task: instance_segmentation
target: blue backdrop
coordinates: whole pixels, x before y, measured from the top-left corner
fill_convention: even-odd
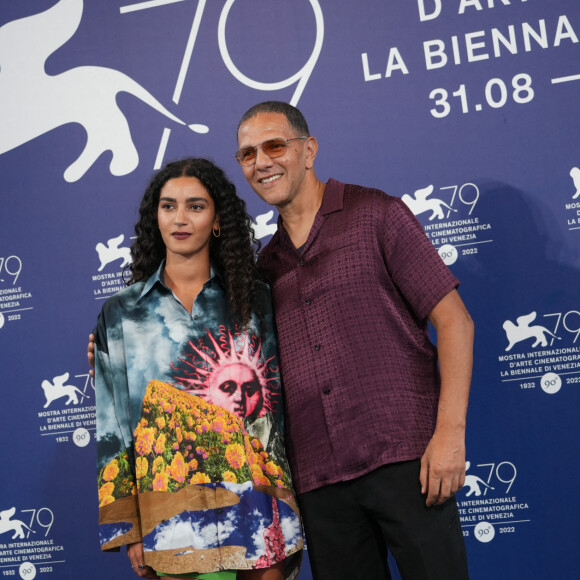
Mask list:
[[[247,202],[263,242],[268,240],[277,216],[252,193],[234,159],[236,125],[243,112],[258,101],[274,99],[289,101],[303,111],[320,143],[317,175],[380,188],[404,199],[424,225],[427,235],[462,282],[460,290],[476,324],[476,357],[468,421],[467,484],[458,495],[472,579],[577,579],[579,445],[580,361],[580,300],[578,296],[580,232],[580,141],[577,118],[580,95],[580,6],[576,0],[296,0],[288,3],[269,0],[84,0],[2,0],[0,11],[0,353],[2,473],[0,480],[0,574],[19,578],[134,578],[125,554],[101,554],[98,548],[94,429],[94,392],[85,357],[87,337],[105,298],[118,290],[142,191],[155,168],[184,154],[210,157],[225,169]],[[312,578],[306,561],[300,579]]]

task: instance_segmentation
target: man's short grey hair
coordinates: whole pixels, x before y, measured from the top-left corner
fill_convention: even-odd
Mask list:
[[[286,118],[291,126],[299,136],[310,136],[307,123],[302,113],[295,107],[287,103],[280,101],[267,101],[258,104],[250,108],[242,117],[237,128],[237,132],[239,132],[240,126],[245,122],[260,113],[274,113],[283,114]]]

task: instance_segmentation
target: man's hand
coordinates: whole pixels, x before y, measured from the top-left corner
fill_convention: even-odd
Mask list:
[[[464,429],[457,429],[455,433],[450,429],[437,429],[434,434],[421,460],[420,478],[422,493],[427,495],[426,502],[427,506],[442,504],[464,486],[465,478],[465,454]]]
[[[138,542],[133,544],[129,544],[127,547],[127,553],[132,567],[135,573],[141,578],[154,579],[158,579],[159,577],[152,568],[144,564],[144,557],[143,542]]]
[[[441,504],[451,497],[463,486],[465,479],[465,429],[473,356],[473,342],[474,332],[473,323],[457,291],[453,290],[448,294],[433,308],[428,317],[436,330],[441,386],[435,431],[421,460],[420,480],[423,494],[427,494],[426,502],[427,506]]]
[[[87,349],[87,356],[89,365],[92,367],[88,373],[94,378],[95,374],[94,367],[95,367],[95,363],[94,344],[95,338],[92,332],[89,336],[89,341]]]

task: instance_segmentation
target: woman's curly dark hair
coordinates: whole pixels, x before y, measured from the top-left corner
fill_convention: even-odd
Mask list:
[[[157,215],[161,189],[171,179],[181,177],[195,177],[201,182],[213,200],[219,220],[221,233],[219,237],[212,236],[210,243],[210,259],[217,267],[226,285],[226,289],[232,314],[238,317],[243,327],[249,322],[256,290],[255,283],[260,277],[255,262],[255,254],[260,245],[256,239],[251,225],[252,221],[246,210],[246,203],[237,195],[235,186],[231,183],[221,169],[208,160],[201,158],[187,158],[169,163],[154,176],[144,194],[139,211],[140,218],[135,227],[136,239],[131,247],[132,263],[129,267],[131,273],[128,284],[132,284],[147,279],[153,275],[166,255],[166,249],[158,225]]]

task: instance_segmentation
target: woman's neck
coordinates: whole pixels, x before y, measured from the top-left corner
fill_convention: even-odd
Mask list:
[[[194,301],[206,282],[210,277],[210,265],[209,256],[203,257],[187,258],[167,256],[164,272],[164,280],[167,287],[170,288],[186,309],[191,313]]]

